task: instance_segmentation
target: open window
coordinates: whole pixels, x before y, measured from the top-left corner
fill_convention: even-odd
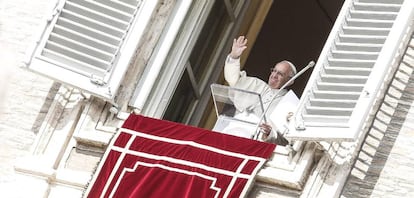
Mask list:
[[[230,43],[243,15],[244,11],[250,3],[248,1],[234,0],[209,0],[205,1],[179,1],[177,5],[177,9],[174,13],[175,17],[171,18],[170,27],[164,32],[162,37],[151,58],[149,65],[145,70],[143,76],[139,82],[133,98],[129,105],[140,110],[143,114],[192,125],[199,125],[207,105],[211,98],[210,89],[210,84],[216,81],[222,70],[221,65],[227,52],[228,43]],[[185,10],[180,11],[181,7],[185,7]]]
[[[107,100],[112,100],[116,93],[131,60],[142,35],[156,6],[157,1],[149,0],[124,0],[120,1],[104,0],[93,1],[83,0],[61,0],[57,4],[50,18],[47,20],[39,39],[28,56],[26,64],[29,69],[49,77],[53,79],[84,90]]]

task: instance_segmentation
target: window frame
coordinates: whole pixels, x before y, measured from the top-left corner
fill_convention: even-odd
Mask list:
[[[139,81],[133,97],[129,104],[139,112],[149,116],[160,118],[164,115],[176,88],[186,68],[189,57],[206,20],[215,0],[209,0],[207,1],[192,1],[193,7],[188,11],[185,21],[181,21],[180,26],[181,30],[173,41],[167,37],[170,28],[167,29],[155,50],[154,55],[145,69],[143,76]],[[210,93],[208,84],[217,79],[222,67],[211,67],[207,69],[210,77],[202,79],[196,86],[201,97],[201,101],[196,101],[198,107],[202,102],[200,107],[190,109],[192,115],[199,113],[196,120],[187,120],[186,124],[196,125],[200,118],[209,98],[205,96]],[[226,38],[232,37],[236,32],[233,31],[235,24],[233,23],[225,33]],[[235,13],[241,13],[242,5],[241,1],[236,1],[233,9]],[[216,53],[212,61],[216,63],[220,61],[222,53]],[[220,43],[219,48],[222,51],[228,44],[228,43]],[[158,70],[155,77],[151,74],[151,70]],[[156,79],[156,83],[151,84],[154,79]],[[230,39],[222,39],[227,41]],[[161,92],[155,90],[163,90]],[[248,3],[243,4],[248,6]],[[165,52],[166,49],[170,52]]]
[[[212,2],[213,0],[199,2],[191,11],[189,8],[194,1],[178,1],[170,18],[171,20],[167,22],[166,27],[147,65],[143,72],[143,74],[135,89],[134,94],[129,103],[129,105],[139,112],[148,116],[160,118],[163,110],[169,101],[164,100],[162,96],[166,94],[171,94],[176,88],[167,86],[172,82],[177,83],[185,65],[181,59],[184,59],[181,57],[188,57],[188,53],[184,53],[186,49],[194,44],[194,34],[197,34],[199,30],[196,26],[202,24],[206,17],[203,13],[204,10],[211,8]],[[191,15],[187,19],[187,23],[183,18],[187,15]],[[184,29],[188,31],[179,32],[179,29]],[[181,64],[181,68],[177,66]]]

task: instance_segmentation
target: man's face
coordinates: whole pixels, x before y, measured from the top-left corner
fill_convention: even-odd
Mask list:
[[[273,68],[269,77],[268,82],[269,86],[274,89],[278,89],[282,87],[290,78],[291,72],[290,65],[289,67],[288,63],[281,62],[277,64],[276,64],[274,68]]]

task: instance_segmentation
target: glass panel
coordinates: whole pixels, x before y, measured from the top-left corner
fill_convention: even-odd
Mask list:
[[[233,10],[235,8],[236,4],[239,0],[230,0],[230,2],[233,7]]]
[[[168,107],[164,115],[164,119],[177,122],[185,123],[191,117],[196,104],[200,98],[197,98],[195,93],[199,92],[202,96],[202,92],[208,90],[210,85],[204,85],[203,81],[209,77],[214,67],[216,66],[213,61],[217,54],[222,52],[219,49],[225,32],[230,24],[230,20],[224,1],[220,0],[215,2],[209,14],[192,51],[190,55],[189,60],[193,73],[184,72],[180,82]],[[190,76],[195,79],[197,86],[201,84],[201,87],[195,88],[191,85]]]
[[[205,25],[202,30],[190,56],[189,60],[193,69],[196,80],[198,84],[208,75],[208,69],[210,65],[211,60],[215,54],[215,52],[222,38],[223,34],[230,22],[225,6],[224,1],[216,1],[213,6],[211,13],[210,13]]]
[[[264,109],[262,102],[261,97],[258,93],[236,88],[218,84],[212,84],[211,87],[212,94],[216,110],[217,117],[222,116],[232,117],[235,119],[240,119],[246,122],[252,122],[256,120],[263,115]],[[235,114],[245,114],[245,117],[236,117]],[[249,119],[242,119],[246,117],[249,117]],[[252,118],[255,117],[255,119]]]
[[[169,106],[166,111],[164,115],[164,119],[176,122],[184,122],[186,118],[186,114],[188,110],[193,108],[191,108],[196,100],[195,94],[190,81],[189,76],[187,71],[185,69],[185,71],[176,89],[172,99]]]

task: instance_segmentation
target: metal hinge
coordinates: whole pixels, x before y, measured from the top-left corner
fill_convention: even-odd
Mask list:
[[[295,129],[298,130],[304,130],[306,129],[304,121],[301,115],[297,115],[296,117],[295,115]]]
[[[101,86],[103,86],[107,83],[101,78],[97,77],[96,78],[93,74],[90,78],[91,83]]]

